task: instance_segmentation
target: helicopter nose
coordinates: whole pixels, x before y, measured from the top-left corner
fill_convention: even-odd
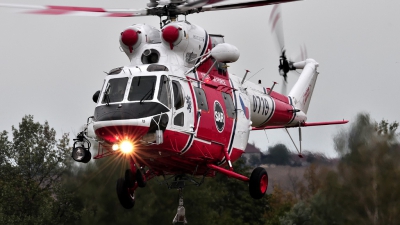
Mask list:
[[[110,143],[114,143],[118,142],[122,140],[129,140],[135,142],[142,139],[146,134],[150,133],[154,133],[158,130],[165,130],[168,124],[169,118],[167,114],[158,115],[144,118],[124,120],[100,121],[94,122],[93,128],[97,137]]]
[[[107,126],[99,128],[95,130],[96,135],[107,142],[112,143],[118,142],[122,140],[129,140],[134,142],[135,141],[141,139],[141,137],[147,133],[149,129],[149,126],[127,125],[115,125],[111,126]]]

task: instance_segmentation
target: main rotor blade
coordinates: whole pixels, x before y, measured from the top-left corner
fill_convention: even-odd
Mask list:
[[[182,11],[186,11],[192,9],[200,8],[207,5],[214,4],[224,1],[227,1],[225,0],[196,0],[194,1],[188,2],[184,4],[178,6],[177,8],[181,10]]]
[[[48,6],[34,5],[12,4],[0,3],[0,7],[14,8],[19,9],[24,13],[36,14],[51,15],[57,15],[80,16],[93,16],[116,17],[129,17],[144,16],[148,15],[147,9],[109,9],[90,7],[61,6],[47,5]]]
[[[216,6],[212,5],[208,5],[204,6],[201,10],[201,12],[208,11],[228,10],[233,9],[247,8],[264,6],[269,5],[284,3],[297,1],[301,1],[299,0],[261,0],[263,1],[258,1],[248,2],[233,4],[220,5]]]

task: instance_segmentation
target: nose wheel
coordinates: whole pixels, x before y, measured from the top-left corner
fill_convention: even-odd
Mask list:
[[[146,183],[145,177],[139,169],[134,173],[130,170],[132,169],[127,169],[125,172],[125,178],[121,178],[117,180],[117,184],[116,189],[118,198],[120,203],[124,208],[129,209],[133,208],[135,203],[135,195],[134,193],[137,187],[145,187]]]
[[[146,179],[141,170],[139,169],[135,170],[137,171],[133,173],[131,169],[127,169],[125,172],[125,182],[128,188],[133,188],[137,183],[137,186],[142,188],[146,186]]]
[[[121,178],[117,180],[117,185],[116,187],[117,195],[121,205],[125,208],[128,209],[130,209],[134,207],[135,201],[134,188],[129,188],[125,179],[123,178]]]

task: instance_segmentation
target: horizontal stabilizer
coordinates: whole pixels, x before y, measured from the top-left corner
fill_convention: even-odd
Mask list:
[[[330,125],[332,125],[345,124],[349,122],[348,120],[344,120],[340,121],[336,121],[318,122],[307,123],[305,122],[301,123],[300,126],[301,127],[319,126]],[[293,125],[295,126],[270,126],[259,128],[257,128],[253,127],[252,130],[258,130],[273,129],[290,128],[298,128],[299,126],[297,125]]]

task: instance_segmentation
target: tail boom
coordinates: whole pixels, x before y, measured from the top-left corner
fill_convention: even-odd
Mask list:
[[[318,75],[317,68],[319,64],[313,59],[307,59],[307,60],[298,64],[302,67],[304,66],[303,70],[298,80],[290,92],[288,96],[293,100],[293,104],[295,108],[301,110],[305,114],[307,114],[308,109],[315,85]]]

